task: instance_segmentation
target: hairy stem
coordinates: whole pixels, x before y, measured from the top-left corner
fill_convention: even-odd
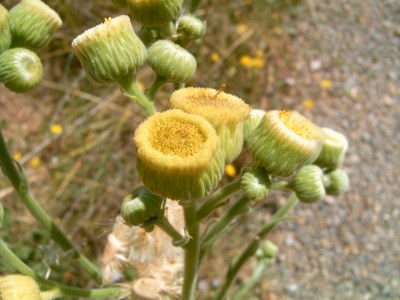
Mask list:
[[[229,267],[224,284],[220,289],[215,299],[216,300],[220,300],[225,299],[226,293],[240,270],[250,257],[254,255],[259,246],[260,241],[281,221],[282,221],[291,208],[295,206],[298,202],[297,196],[293,195],[289,199],[287,203],[283,206],[275,213],[270,222],[263,226],[251,243],[247,246],[240,256],[235,260],[233,264]]]
[[[52,239],[62,248],[64,252],[71,253],[74,259],[76,259],[80,266],[84,270],[94,279],[99,282],[101,282],[101,272],[88,258],[78,251],[62,230],[55,224],[47,213],[43,209],[31,193],[29,187],[29,182],[21,165],[18,171],[16,164],[11,157],[7,149],[1,130],[0,131],[0,165],[4,173],[9,179],[21,200],[31,213],[44,229],[48,231]]]
[[[228,184],[223,187],[210,196],[199,209],[197,215],[198,220],[201,220],[207,216],[214,209],[220,205],[222,201],[223,201],[230,195],[234,193],[240,189],[240,178]]]
[[[137,83],[136,78],[132,78],[130,77],[125,80],[120,82],[120,84],[125,93],[125,95],[129,97],[134,103],[138,105],[145,111],[147,115],[151,115],[155,113],[156,109],[153,103],[141,90]]]
[[[167,218],[163,217],[159,219],[154,223],[157,226],[172,238],[172,243],[177,246],[184,246],[186,243],[183,242],[187,239],[184,238],[168,220]]]
[[[167,82],[166,78],[157,75],[149,90],[147,91],[147,95],[150,101],[154,102],[155,97],[159,89]]]
[[[182,296],[182,300],[195,300],[195,291],[197,280],[197,270],[199,262],[200,243],[199,242],[199,225],[197,220],[196,203],[195,201],[192,201],[183,206],[184,211],[185,227],[190,239],[185,248],[185,255],[184,280]]]

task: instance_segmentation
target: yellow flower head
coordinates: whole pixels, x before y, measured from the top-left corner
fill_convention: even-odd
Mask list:
[[[40,166],[41,162],[41,160],[38,156],[34,156],[29,162],[29,166],[32,168],[36,168]]]
[[[219,140],[213,127],[202,117],[185,113],[179,110],[171,110],[155,114],[140,125],[136,131],[134,141],[138,149],[137,166],[144,183],[154,192],[174,200],[189,200],[203,197],[213,189],[222,177],[223,169],[223,154],[220,149]]]
[[[50,126],[50,132],[54,135],[59,135],[63,133],[63,127],[59,124],[54,124]]]
[[[305,99],[303,102],[303,107],[306,109],[311,109],[313,108],[315,104],[313,100],[311,99]]]
[[[220,61],[220,55],[218,53],[214,52],[211,54],[211,60],[214,62],[216,62]]]
[[[332,86],[332,82],[329,80],[321,80],[320,85],[321,89],[330,89]]]

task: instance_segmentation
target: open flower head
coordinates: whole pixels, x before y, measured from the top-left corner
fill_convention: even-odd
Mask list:
[[[0,300],[41,300],[40,290],[36,282],[30,277],[23,275],[9,275],[0,278]]]
[[[62,26],[62,21],[59,15],[45,3],[39,0],[23,0],[12,8],[9,13],[9,24],[12,35],[12,46],[26,47],[36,49],[43,47],[50,41],[54,32]]]
[[[0,4],[0,54],[9,48],[11,43],[11,35],[8,23],[8,12],[6,8]]]
[[[319,153],[325,136],[322,130],[305,117],[294,111],[279,111],[273,110],[266,113],[258,126],[250,137],[248,143],[249,148],[255,160],[262,166],[272,175],[287,177],[293,174],[300,167],[315,160]]]
[[[226,164],[232,162],[240,153],[242,149],[244,136],[243,131],[243,125],[244,121],[249,115],[251,108],[241,99],[233,95],[226,93],[221,90],[217,90],[210,88],[184,88],[174,92],[171,97],[171,107],[178,108],[188,113],[200,115],[204,117],[214,126],[221,141],[222,149],[225,155]]]
[[[106,19],[104,23],[87,30],[72,41],[72,49],[74,53],[80,61],[90,79],[99,83],[106,83],[119,82],[135,73],[138,68],[143,64],[147,56],[146,48],[142,42],[137,36],[133,30],[132,25],[128,16],[121,16],[111,19]]]
[[[137,167],[144,183],[152,191],[162,196],[177,200],[190,200],[204,197],[215,187],[222,177],[224,165],[223,154],[220,149],[219,140],[213,127],[203,117],[186,113],[175,109],[153,115],[140,125],[136,131],[134,141],[138,149],[137,162]]]

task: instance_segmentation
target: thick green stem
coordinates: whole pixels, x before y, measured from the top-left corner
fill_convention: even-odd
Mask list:
[[[259,263],[254,270],[250,279],[246,281],[244,285],[233,295],[231,299],[234,300],[238,300],[245,299],[246,294],[255,286],[263,274],[264,271],[269,264],[261,263]]]
[[[163,86],[167,81],[166,78],[157,75],[152,85],[148,91],[147,92],[147,97],[148,97],[150,101],[154,102],[155,96],[158,91],[162,85]]]
[[[287,203],[283,206],[275,213],[270,222],[265,225],[258,233],[251,243],[247,246],[243,252],[235,261],[230,267],[226,275],[226,279],[223,286],[221,287],[215,300],[220,300],[224,299],[229,288],[240,270],[250,257],[254,255],[259,246],[260,241],[282,220],[283,220],[288,211],[298,203],[298,198],[293,194],[289,199]]]
[[[195,201],[191,201],[183,206],[184,211],[185,227],[190,239],[185,248],[185,256],[184,279],[182,298],[184,300],[195,300],[195,290],[197,282],[197,270],[199,262],[200,243],[199,238],[199,225],[197,220],[196,203]]]
[[[51,295],[53,297],[57,296],[59,297],[64,296],[87,297],[102,297],[117,296],[121,293],[121,289],[116,287],[97,289],[85,289],[61,285],[56,282],[45,279],[39,276],[28,266],[15,255],[12,251],[4,242],[0,237],[0,256],[1,256],[10,263],[21,273],[32,278],[40,285],[47,288],[52,290],[44,294],[46,297]]]
[[[151,115],[155,113],[156,109],[152,101],[150,101],[148,97],[143,93],[137,83],[136,79],[134,78],[129,77],[125,80],[120,82],[121,87],[122,87],[125,92],[125,95],[129,97],[134,103],[139,105],[145,111],[147,115]]]
[[[291,183],[290,183],[286,181],[276,181],[271,183],[271,189],[277,190],[290,191],[292,186]]]
[[[247,196],[243,196],[238,200],[223,214],[218,223],[214,224],[207,232],[202,241],[201,257],[203,257],[204,253],[221,235],[235,217],[245,211],[250,200]]]
[[[165,217],[159,219],[153,224],[157,226],[172,238],[172,243],[176,246],[182,246],[186,245],[185,240],[187,239],[181,235]]]
[[[24,171],[21,166],[19,171],[16,167],[16,163],[12,159],[7,149],[1,130],[0,131],[0,165],[4,173],[10,180],[19,197],[31,213],[44,229],[48,231],[51,237],[63,250],[65,252],[72,254],[73,258],[77,260],[81,267],[94,279],[99,282],[101,282],[101,271],[81,253],[74,246],[64,233],[52,220],[39,204],[31,193],[29,187],[29,182],[25,175]]]
[[[240,178],[228,184],[223,187],[210,196],[199,209],[197,215],[198,220],[201,220],[207,216],[212,210],[221,205],[221,202],[225,200],[225,198],[234,193],[240,189]]]

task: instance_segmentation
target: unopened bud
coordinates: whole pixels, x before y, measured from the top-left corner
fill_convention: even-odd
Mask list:
[[[136,20],[140,23],[146,26],[155,26],[164,25],[171,21],[175,19],[182,8],[183,0],[131,0],[127,0],[127,4],[132,16]]]
[[[300,201],[304,203],[313,203],[317,202],[321,200],[325,197],[325,190],[323,180],[323,172],[318,166],[314,165],[307,165],[302,168],[299,171],[296,175],[294,180],[293,187],[296,194]]]
[[[5,50],[9,49],[11,42],[11,35],[8,23],[8,12],[6,8],[0,4],[0,54],[4,52]]]
[[[328,180],[326,180],[327,185],[326,186],[326,190],[327,194],[336,196],[345,193],[349,188],[350,183],[349,180],[347,173],[340,169],[337,169],[330,172],[325,175],[326,176]]]
[[[191,15],[183,15],[179,20],[178,27],[177,31],[180,36],[180,40],[184,41],[188,41],[198,39],[202,37],[205,34],[206,30],[206,23],[203,21]]]
[[[253,109],[250,113],[249,117],[244,121],[244,138],[247,143],[248,141],[250,136],[260,123],[266,112],[264,110],[258,109]]]
[[[269,176],[265,169],[257,167],[251,167],[247,169],[243,175],[242,175],[240,183],[242,188],[247,196],[254,201],[258,201],[268,196],[271,186],[271,181]]]
[[[345,136],[338,132],[328,128],[322,128],[322,129],[326,135],[326,138],[322,146],[322,149],[315,163],[323,168],[331,169],[335,169],[340,167],[344,159],[344,157],[348,147],[348,142]]]

